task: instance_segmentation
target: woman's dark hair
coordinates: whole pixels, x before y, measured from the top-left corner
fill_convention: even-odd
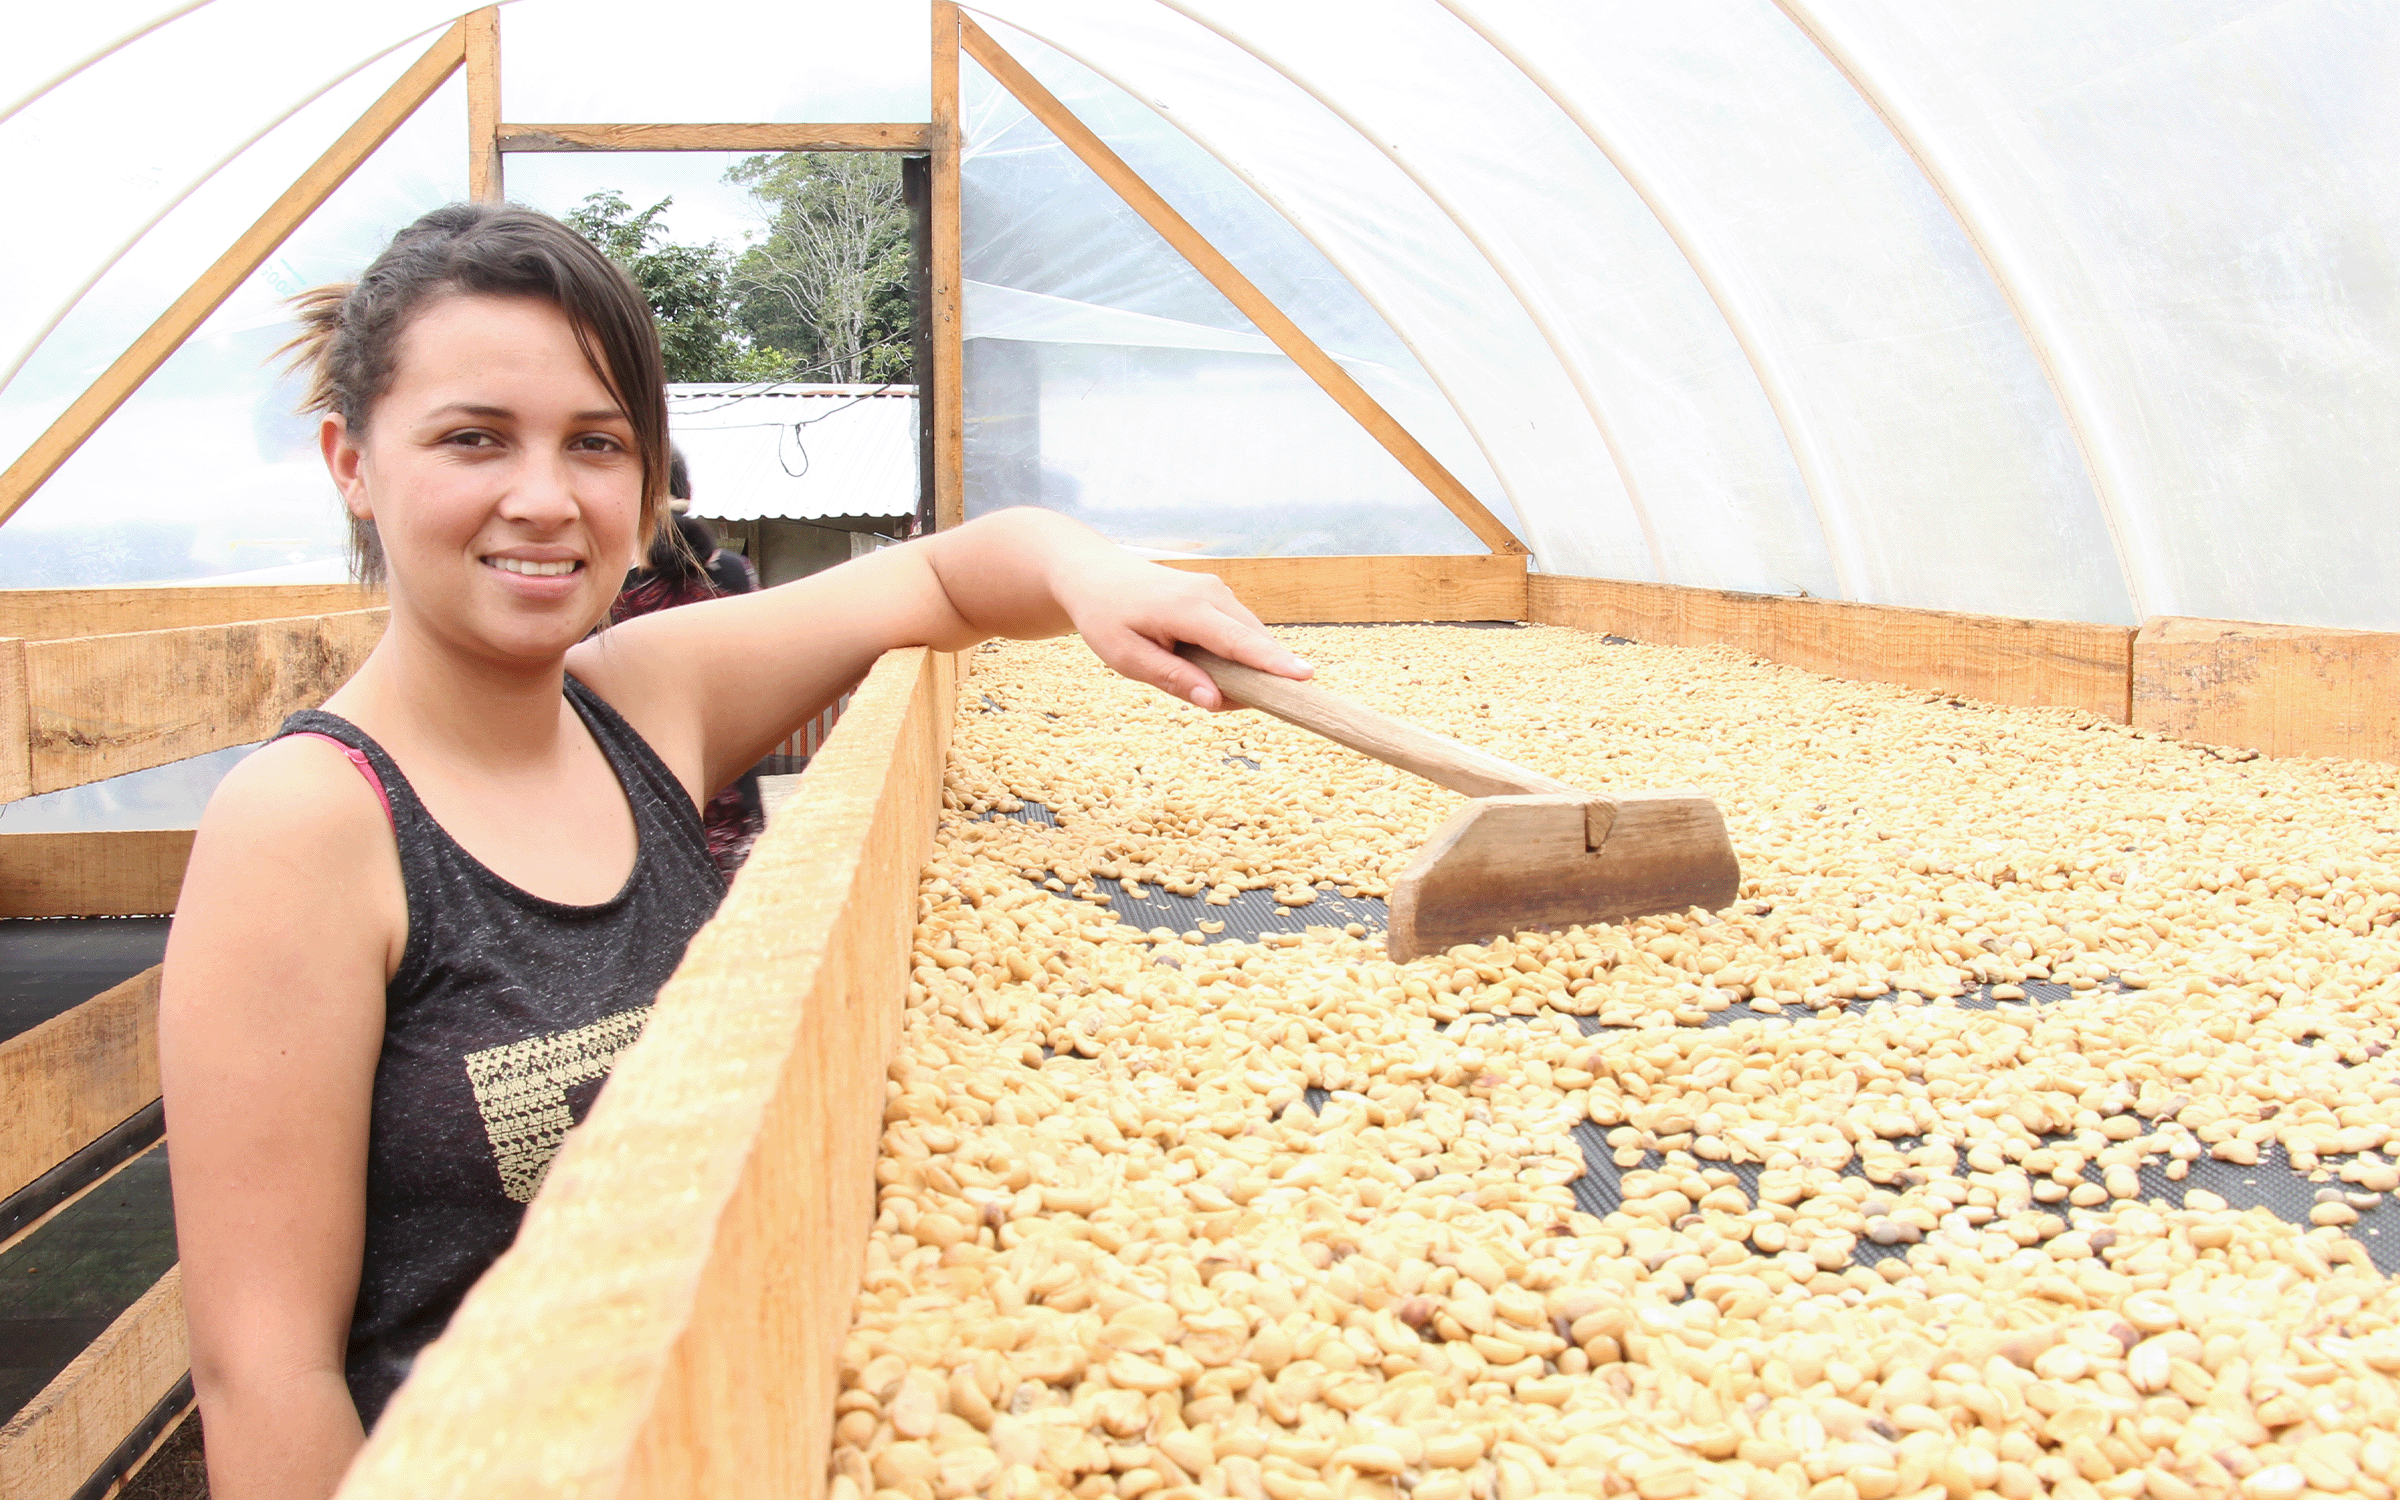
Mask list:
[[[680,588],[709,581],[704,564],[718,548],[717,538],[704,522],[689,516],[672,516],[668,525],[661,526],[653,538],[646,557],[645,572],[654,577],[664,579]]]
[[[340,413],[354,437],[364,435],[369,414],[394,381],[400,338],[415,314],[444,295],[527,297],[548,301],[566,313],[589,365],[629,418],[643,477],[639,523],[645,536],[658,537],[668,492],[669,454],[662,355],[651,309],[626,274],[582,236],[546,215],[517,207],[460,203],[434,210],[401,231],[355,283],[320,286],[294,298],[303,330],[284,350],[310,379],[301,412]],[[381,582],[385,560],[372,522],[351,518],[352,570],[362,582]]]
[[[688,501],[692,498],[687,461],[679,446],[670,445],[670,453],[667,486],[669,497]]]

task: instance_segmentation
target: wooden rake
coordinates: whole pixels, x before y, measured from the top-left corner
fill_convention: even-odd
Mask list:
[[[1577,788],[1314,687],[1244,666],[1187,643],[1178,652],[1205,670],[1228,702],[1264,712],[1474,799],[1449,819],[1395,883],[1389,896],[1388,952],[1396,962],[1513,932],[1617,921],[1634,916],[1728,906],[1739,893],[1740,868],[1715,801],[1693,792],[1639,793],[1618,797]]]

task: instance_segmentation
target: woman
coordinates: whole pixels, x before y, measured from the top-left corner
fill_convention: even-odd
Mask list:
[[[662,521],[668,450],[657,336],[638,291],[587,243],[549,219],[520,210],[453,205],[405,229],[356,286],[303,298],[323,454],[350,515],[364,574],[388,581],[388,631],[354,678],[227,777],[202,819],[166,959],[160,1037],[192,1358],[218,1500],[327,1495],[414,1358],[509,1240],[567,1125],[581,1114],[721,890],[694,809],[890,649],[1079,631],[1109,666],[1208,708],[1221,706],[1212,686],[1170,649],[1186,639],[1287,676],[1306,673],[1214,579],[1147,566],[1054,514],[1014,510],[775,589],[661,612],[588,636]]]

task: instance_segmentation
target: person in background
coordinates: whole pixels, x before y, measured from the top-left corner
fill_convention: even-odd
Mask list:
[[[670,449],[669,488],[669,509],[706,574],[721,594],[738,594],[756,591],[762,586],[755,566],[742,554],[724,549],[707,523],[689,515],[692,493],[688,463],[678,446]]]
[[[704,561],[718,551],[715,539],[703,522],[686,514],[671,514],[669,524],[661,527],[649,547],[643,567],[631,574],[609,610],[608,621],[613,627],[636,617],[755,588],[744,575],[744,589],[722,589],[708,572]],[[766,824],[758,770],[756,765],[712,796],[702,809],[702,824],[711,857],[728,880],[739,869]],[[674,449],[670,463],[670,497],[688,503],[690,486],[683,454]]]
[[[629,573],[608,612],[607,624],[614,625],[657,611],[720,597],[721,593],[704,568],[687,527],[699,527],[687,517],[672,517],[652,541],[641,567]],[[700,540],[708,540],[703,529]]]
[[[705,523],[694,518],[684,517],[701,537],[706,537],[711,549],[704,557],[703,567],[722,594],[736,594],[756,591],[761,585],[754,566],[745,555],[723,548]]]

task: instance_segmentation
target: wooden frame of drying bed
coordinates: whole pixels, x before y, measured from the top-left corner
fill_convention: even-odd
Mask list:
[[[886,1068],[896,1041],[921,867],[930,854],[956,689],[955,659],[918,648],[881,659],[659,1000],[641,1040],[619,1057],[605,1093],[559,1154],[511,1249],[485,1276],[395,1400],[341,1490],[344,1497],[523,1496],[574,1494],[797,1497],[820,1492],[831,1431],[836,1365],[873,1215]]]

